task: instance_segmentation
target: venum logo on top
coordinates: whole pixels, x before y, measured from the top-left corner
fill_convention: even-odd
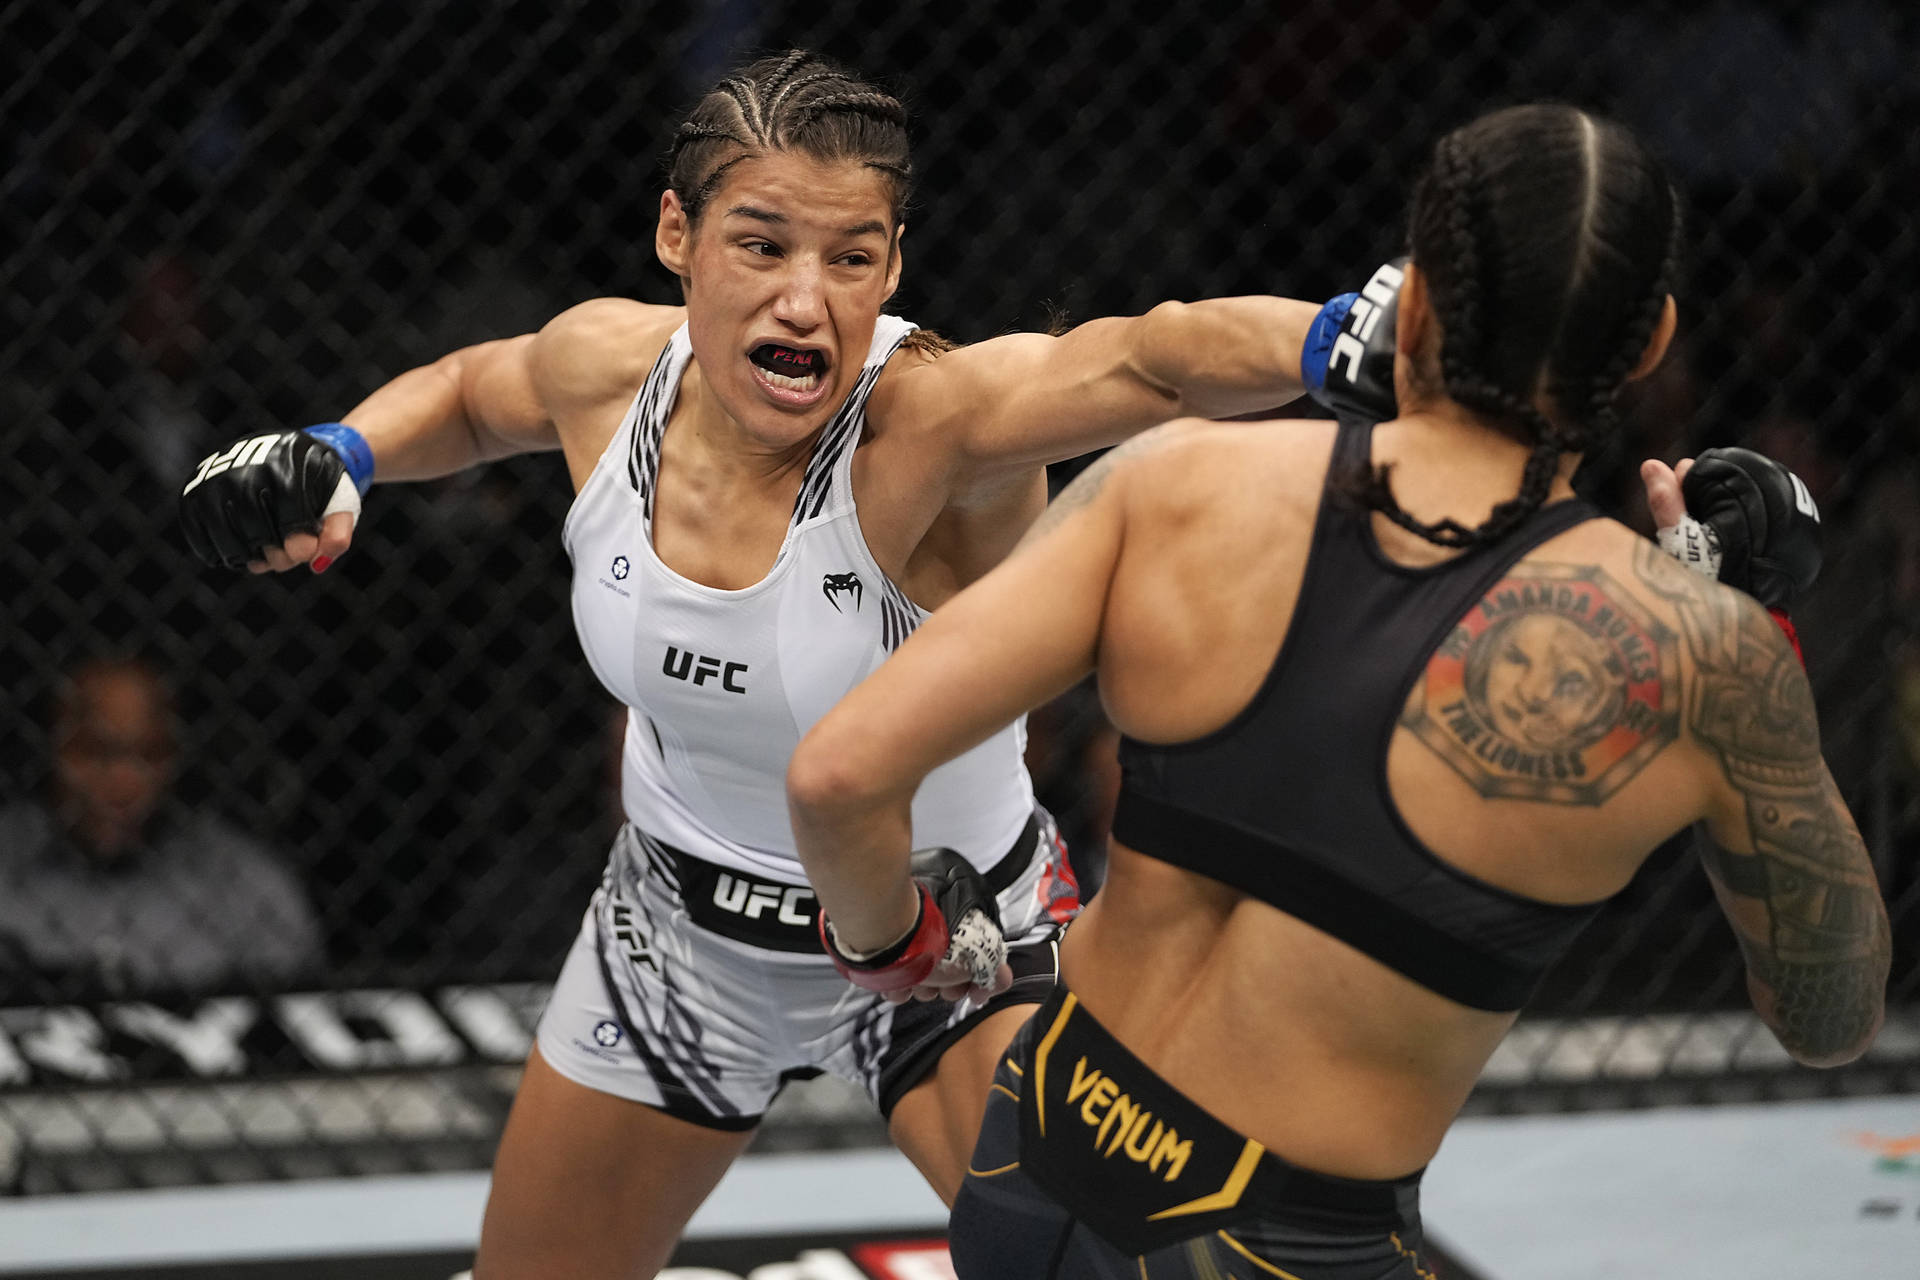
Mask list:
[[[857,574],[849,572],[837,574],[823,574],[822,591],[824,596],[837,612],[846,612],[841,602],[851,600],[851,611],[858,612],[863,596],[863,586]]]

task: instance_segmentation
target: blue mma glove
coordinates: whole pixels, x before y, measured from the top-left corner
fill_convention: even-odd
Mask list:
[[[1398,416],[1393,376],[1396,336],[1397,299],[1408,258],[1402,257],[1378,267],[1362,291],[1342,294],[1327,302],[1311,324],[1302,350],[1301,367],[1303,386],[1315,400],[1337,412],[1375,420],[1386,420]]]

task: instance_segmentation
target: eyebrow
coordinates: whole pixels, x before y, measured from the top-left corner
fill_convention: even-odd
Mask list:
[[[742,204],[727,208],[725,216],[739,216],[774,225],[785,225],[791,220],[783,213]],[[870,219],[842,229],[841,235],[849,238],[870,234],[885,234],[888,229],[886,224],[879,220]]]

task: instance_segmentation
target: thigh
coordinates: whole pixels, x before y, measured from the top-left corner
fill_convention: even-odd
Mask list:
[[[778,1090],[782,1071],[788,1066],[779,1000],[784,990],[770,990],[765,958],[754,950],[690,924],[673,890],[661,877],[632,867],[635,835],[627,827],[613,855],[617,872],[595,895],[539,1021],[535,1039],[546,1065],[570,1080],[598,1092],[656,1107],[676,1117],[713,1128],[752,1129]],[[822,955],[818,967],[831,980],[832,968]]]
[[[1022,1166],[1018,1106],[1025,1079],[1014,1064],[1003,1063],[990,1090],[985,1117],[962,1185],[954,1201],[949,1230],[950,1251],[958,1280],[1139,1280],[1139,1258],[1123,1255],[1104,1243],[1039,1186]],[[1211,1280],[1237,1272],[1203,1273]]]
[[[496,1158],[473,1280],[500,1280],[560,1276],[575,1280],[645,1280],[664,1266],[687,1220],[751,1139],[752,1131],[708,1129],[641,1103],[612,1096],[570,1081],[547,1065],[537,1047],[531,1052]]]
[[[887,1117],[894,1142],[916,1165],[945,1202],[952,1205],[980,1129],[989,1086],[1011,1039],[1058,982],[1060,932],[1080,908],[1078,889],[1051,817],[1042,810],[1034,857],[1019,877],[997,896],[1014,976],[1013,986],[988,1004],[984,1013],[968,1013],[940,1003],[945,1016],[932,1016],[927,1005],[900,1006],[890,1029],[888,1046],[879,1063],[876,1097]]]
[[[993,1078],[1015,1034],[1027,1021],[1035,1005],[1028,1004],[1003,1009],[988,1015],[946,1048],[926,1076],[897,1100],[888,1119],[891,1137],[948,1205],[953,1204],[979,1137]]]

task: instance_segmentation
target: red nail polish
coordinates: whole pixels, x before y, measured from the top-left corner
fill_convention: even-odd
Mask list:
[[[318,556],[311,563],[312,571],[317,574],[324,573],[333,562],[333,556]]]

